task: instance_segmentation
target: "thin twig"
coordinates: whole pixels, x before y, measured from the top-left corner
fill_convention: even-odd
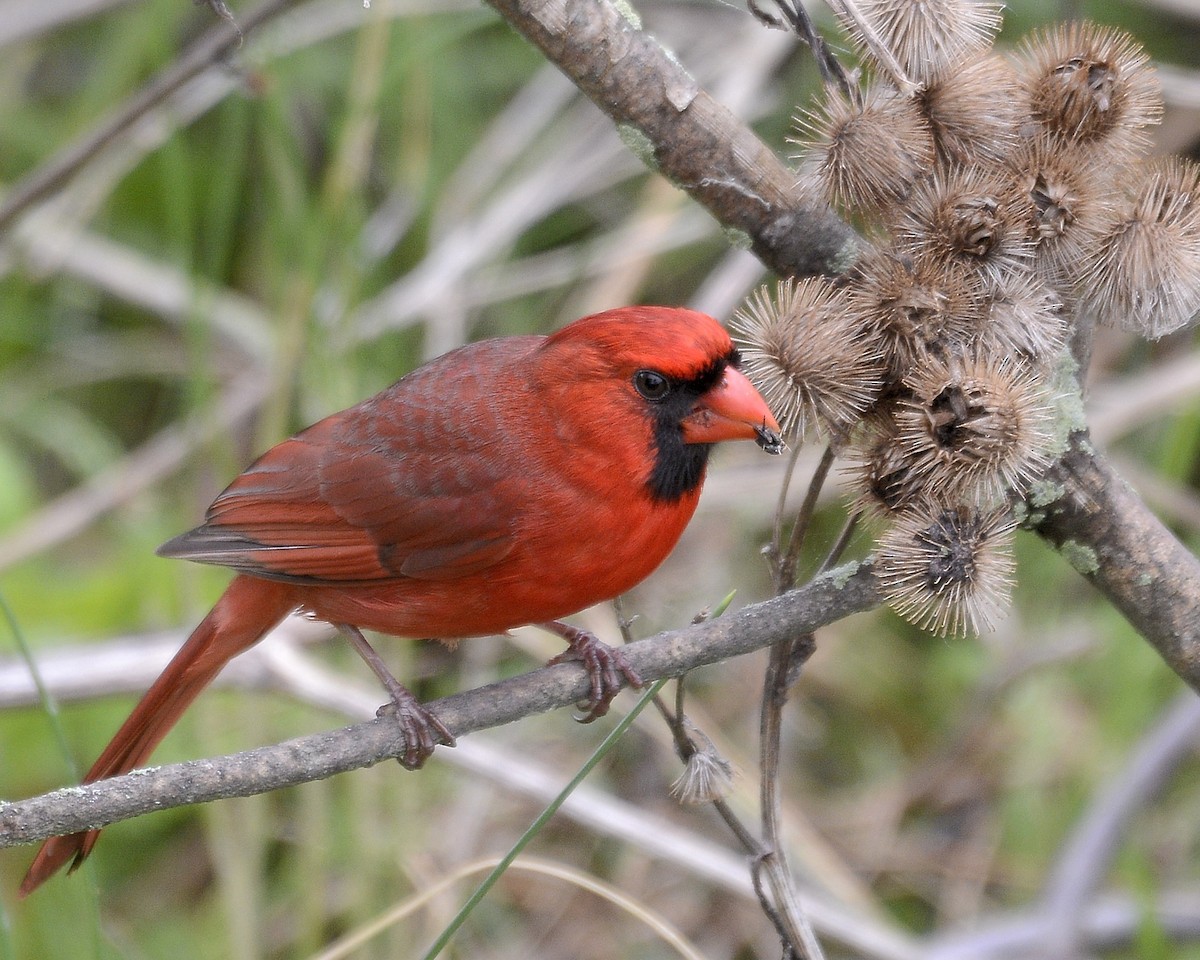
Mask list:
[[[799,510],[788,540],[788,545],[779,566],[775,586],[778,594],[794,585],[799,557],[808,533],[824,483],[836,458],[835,444],[830,444],[825,450],[813,474],[804,500]]]
[[[890,47],[878,34],[870,23],[863,17],[854,0],[828,0],[828,5],[845,21],[851,23],[861,39],[881,68],[888,73],[896,86],[905,97],[914,96],[921,88],[920,84],[911,79],[895,57]]]
[[[1037,530],[1047,541],[1061,549],[1069,561],[1110,600],[1167,663],[1194,690],[1200,692],[1200,598],[1200,560],[1175,538],[1092,444],[1086,430],[1071,434],[1067,452],[1047,472],[1047,479],[1062,491],[1062,496],[1046,506]]]
[[[820,960],[824,955],[808,920],[799,905],[781,834],[780,752],[783,710],[791,684],[800,667],[816,648],[811,632],[784,640],[772,647],[765,677],[760,719],[760,809],[764,854],[757,863],[766,875],[771,888],[773,911],[787,933],[785,943],[800,960]]]
[[[788,496],[803,445],[797,439],[794,443],[781,480],[773,518],[772,538],[766,550],[771,566],[776,592],[780,592],[780,583],[782,582],[781,567],[783,556],[783,526]]]
[[[807,44],[812,52],[822,78],[827,85],[836,84],[848,100],[855,102],[860,96],[857,86],[851,82],[847,73],[815,26],[802,2],[790,2],[790,0],[775,0],[776,4],[796,32]]]
[[[684,710],[687,673],[676,678],[674,709],[668,708],[660,696],[654,697],[652,702],[665,722],[672,736],[678,757],[685,766],[699,749],[689,730],[690,722]],[[765,852],[763,846],[723,798],[715,797],[709,801],[754,863],[760,861]],[[622,600],[618,597],[614,602],[618,616],[618,622],[626,644],[633,642],[630,632],[630,621],[624,616]],[[706,614],[700,614],[693,620],[693,624],[704,623],[708,618]],[[771,912],[770,902],[760,898],[763,907]]]
[[[837,565],[850,542],[862,517],[861,511],[855,511],[848,516],[840,532],[817,570],[817,575],[824,574]]]

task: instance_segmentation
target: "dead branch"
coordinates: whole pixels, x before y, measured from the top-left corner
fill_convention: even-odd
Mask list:
[[[29,843],[51,836],[97,827],[159,809],[266,792],[368,766],[400,756],[406,748],[397,726],[388,719],[378,719],[229,756],[147,769],[86,786],[66,788],[24,801],[0,804],[0,847]],[[682,675],[692,669],[775,644],[798,631],[806,632],[879,604],[876,582],[868,565],[840,568],[800,589],[716,620],[657,635],[624,648],[631,664],[646,681]],[[588,684],[584,670],[576,664],[560,664],[439,700],[429,705],[457,737],[532,715],[576,703],[586,695]]]

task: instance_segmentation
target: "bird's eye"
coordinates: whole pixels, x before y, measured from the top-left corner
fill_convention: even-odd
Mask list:
[[[659,401],[665,398],[671,390],[671,384],[667,377],[653,370],[644,369],[637,371],[633,378],[633,384],[641,396],[648,401]]]

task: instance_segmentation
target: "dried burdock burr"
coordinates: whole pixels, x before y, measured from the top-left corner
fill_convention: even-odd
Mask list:
[[[1085,22],[1076,22],[1057,26],[1028,37],[1019,52],[1030,111],[1034,120],[1052,135],[1105,150],[1115,160],[1140,155],[1149,143],[1145,128],[1160,121],[1163,107],[1160,85],[1147,56],[1135,39],[1121,30]]]
[[[1058,355],[1070,336],[1069,313],[1058,292],[1036,277],[1022,273],[1012,273],[987,286],[979,304],[977,314],[979,324],[976,340],[978,352],[994,356],[1019,358],[1032,366],[1048,366]]]
[[[924,479],[912,455],[898,443],[898,431],[895,422],[885,415],[873,418],[855,437],[853,445],[847,450],[845,484],[853,497],[850,512],[887,517],[911,508],[924,498]]]
[[[781,280],[772,296],[768,287],[759,288],[736,314],[733,325],[742,353],[744,371],[759,387],[789,436],[797,436],[813,428],[837,434],[855,422],[876,399],[883,383],[879,341],[863,329],[849,309],[844,292],[822,277],[799,281]]]
[[[983,504],[993,503],[1012,491],[1021,492],[1044,468],[1048,460],[1050,409],[1038,376],[1031,369],[1006,357],[981,355],[973,357],[954,357],[944,363],[932,359],[913,370],[904,383],[912,390],[912,398],[899,402],[895,415],[900,446],[912,457],[913,469],[920,478],[927,497],[945,502],[968,501]]]
[[[897,380],[929,356],[945,356],[970,342],[978,322],[978,298],[984,287],[978,277],[952,261],[886,248],[871,252],[862,258],[848,288],[848,300],[853,311],[878,338],[886,366],[891,376]]]
[[[875,569],[888,604],[902,617],[925,630],[944,636],[960,636],[992,629],[1009,605],[1014,569],[1010,546],[1014,524],[1007,509],[980,509],[970,505],[946,506],[928,502],[897,517],[890,529],[878,540]]]
[[[965,59],[989,48],[1001,25],[1003,4],[983,0],[834,0],[830,5],[857,45],[885,71],[896,72],[889,62],[894,60],[903,76],[893,77],[901,87],[906,81],[919,85],[928,84]]]
[[[1021,120],[1024,115],[1020,83],[1010,63],[999,55],[990,55],[962,64],[932,80],[917,97],[932,132],[938,156],[943,165],[987,165],[1002,162],[1016,147]]]
[[[1174,156],[1148,164],[1130,199],[1110,214],[1100,228],[1096,249],[1080,285],[1081,302],[1101,322],[1131,330],[1154,340],[1187,325],[1200,310],[1200,167]]]
[[[1113,208],[1114,167],[1080,145],[1044,134],[1025,140],[1012,156],[1010,166],[1014,177],[1031,201],[1031,235],[1035,244],[1034,266],[1040,276],[1054,284],[1072,285],[1078,282],[1090,251],[1095,248],[1102,224]]]
[[[985,279],[999,279],[1006,271],[1029,268],[1033,253],[1033,244],[1029,234],[1031,202],[1029,196],[1005,173],[996,169],[975,167],[940,171],[915,186],[910,200],[895,220],[894,233],[897,247],[911,251],[913,255],[951,262],[967,268]]]
[[[935,155],[930,129],[913,100],[878,84],[864,92],[860,102],[851,102],[838,90],[828,87],[817,109],[797,117],[798,138],[791,140],[805,151],[792,159],[807,159],[814,167],[829,203],[847,213],[856,213],[869,217],[906,199],[915,181],[930,169]]]

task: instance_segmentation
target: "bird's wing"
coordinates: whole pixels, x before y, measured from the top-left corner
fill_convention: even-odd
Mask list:
[[[445,386],[423,376],[399,382],[387,391],[345,412],[331,416],[270,450],[240,476],[212,503],[203,525],[163,545],[160,554],[222,565],[259,576],[307,584],[362,582],[393,578],[452,579],[480,571],[504,559],[514,545],[513,520],[528,479],[518,453],[507,443],[497,405],[505,402],[503,396],[474,397],[471,383],[455,379],[457,396],[447,396]]]

